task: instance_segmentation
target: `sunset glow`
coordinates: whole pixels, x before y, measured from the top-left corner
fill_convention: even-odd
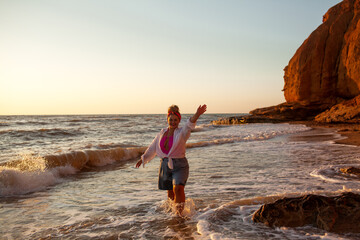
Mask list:
[[[256,108],[278,104],[285,101],[283,95],[283,69],[300,45],[315,28],[321,24],[323,14],[340,0],[316,1],[311,0],[297,1],[249,1],[204,1],[144,1],[84,1],[6,0],[0,2],[0,109],[0,115],[25,114],[116,114],[139,113],[163,113],[170,104],[178,104],[184,113],[194,111],[199,104],[208,104],[208,113],[244,113]]]

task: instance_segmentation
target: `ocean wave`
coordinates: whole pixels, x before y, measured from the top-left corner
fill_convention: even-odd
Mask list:
[[[235,125],[217,125],[205,124],[200,126],[198,130],[196,130],[193,139],[197,139],[198,144],[194,145],[205,145],[231,143],[235,142],[248,141],[267,140],[275,137],[307,131],[312,129],[304,125],[296,124],[298,125],[284,124],[257,124]],[[209,135],[206,131],[211,130]]]
[[[102,122],[106,120],[107,122],[111,121],[120,122],[126,122],[131,121],[126,117],[111,117],[101,116],[97,117],[96,116],[92,117],[87,117],[89,118],[80,117],[82,118],[66,119],[61,122],[67,123],[65,122],[76,123],[87,123],[98,122]]]
[[[131,147],[120,144],[112,143],[94,146],[86,144],[86,148],[91,147],[91,150],[86,149],[73,151],[66,153],[45,155],[41,157],[41,160],[34,160],[29,157],[24,159],[7,162],[0,165],[0,182],[1,190],[5,195],[9,193],[14,194],[26,192],[36,191],[39,187],[38,185],[28,187],[23,189],[20,187],[23,183],[24,187],[29,179],[41,176],[49,179],[53,178],[56,180],[44,181],[43,187],[56,183],[61,176],[56,169],[69,168],[73,169],[75,172],[85,170],[90,168],[99,167],[119,162],[124,162],[138,158],[143,154],[147,147],[136,146]],[[228,126],[225,132],[221,130],[218,134],[205,134],[194,139],[195,141],[187,144],[186,148],[192,148],[246,141],[258,141],[270,139],[276,136],[294,131],[306,130],[306,128],[298,126],[299,127],[289,129],[286,124],[285,126],[276,125],[278,129],[273,125],[264,125],[260,132],[254,133],[253,129],[249,129],[245,131],[241,128],[236,130],[242,130],[234,134],[234,128]],[[45,134],[43,133],[63,134],[63,129],[40,129],[35,131],[36,134]],[[12,181],[17,186],[13,188],[9,187]],[[17,134],[28,135],[23,132],[17,131]],[[206,125],[202,125],[205,129],[212,126]],[[34,131],[27,131],[27,133],[34,133]],[[205,136],[204,140],[198,139]],[[13,189],[22,189],[18,191]],[[42,166],[41,170],[38,166]]]
[[[69,136],[75,136],[83,134],[81,130],[77,129],[69,129],[51,128],[49,129],[43,128],[39,129],[29,130],[23,130],[13,129],[0,131],[0,135],[7,135],[13,137],[20,138],[24,138],[24,137],[32,139],[33,138],[44,137],[48,137]]]
[[[24,154],[19,156],[21,159],[1,165],[0,168],[0,197],[10,196],[22,194],[26,194],[31,192],[43,190],[47,187],[54,184],[58,183],[63,176],[75,173],[77,171],[73,167],[67,166],[61,166],[56,168],[50,169],[46,169],[46,160],[42,157],[28,154]]]
[[[47,168],[51,168],[59,166],[71,165],[73,167],[79,170],[88,167],[98,167],[103,166],[114,163],[118,161],[124,161],[136,158],[140,156],[146,149],[146,147],[134,147],[126,148],[119,147],[115,148],[98,150],[94,150],[76,151],[68,153],[56,155],[48,155],[43,157],[46,159],[46,164]]]
[[[43,190],[50,186],[60,182],[62,177],[76,173],[76,169],[69,166],[64,166],[51,169],[32,171],[22,171],[17,169],[2,167],[0,167],[0,197],[5,197],[29,193]]]
[[[10,126],[9,123],[5,122],[0,122],[0,127],[6,127]]]
[[[64,154],[52,155],[48,155],[41,157],[28,154],[21,156],[21,159],[4,163],[0,165],[0,197],[3,197],[28,193],[42,190],[61,181],[64,176],[71,175],[88,168],[105,166],[106,165],[121,161],[125,161],[137,158],[145,151],[146,147],[124,148],[118,147],[118,148],[102,150],[97,150],[77,151]]]
[[[14,121],[13,124],[21,126],[26,125],[26,126],[31,125],[42,125],[40,126],[51,124],[49,121],[34,121],[28,120],[30,121]]]
[[[191,131],[193,132],[200,132],[209,130],[214,127],[213,126],[212,124],[200,124],[202,125],[198,125],[195,127],[196,128]]]
[[[134,148],[138,146],[125,144],[112,143],[108,143],[106,144],[100,144],[96,145],[88,144],[88,145],[84,147],[86,148],[103,149],[107,149],[122,148],[130,148],[130,147]]]
[[[99,167],[112,164],[116,162],[125,162],[139,157],[143,154],[147,147],[132,147],[112,143],[110,144],[102,144],[95,146],[89,145],[85,146],[95,148],[94,150],[85,150],[73,151],[68,153],[58,154],[53,154],[42,156],[35,156],[31,154],[20,155],[19,159],[0,164],[0,196],[23,194],[44,189],[48,186],[55,184],[65,175],[74,174],[80,171],[95,167]],[[241,140],[237,138],[231,138],[229,139],[220,139],[209,141],[203,141],[187,144],[188,148],[200,147],[210,145],[223,144]]]
[[[97,146],[99,149],[92,150],[74,151],[68,153],[58,154],[53,154],[42,156],[35,156],[31,154],[21,155],[19,159],[0,164],[0,196],[23,194],[40,190],[57,183],[64,174],[74,174],[79,171],[86,170],[95,167],[100,167],[112,164],[116,162],[125,162],[139,157],[143,154],[147,147],[125,147],[120,144],[106,144]],[[234,141],[234,139],[229,140],[202,142],[187,144],[188,148],[225,143],[230,141]],[[29,185],[29,181],[34,183]]]
[[[242,133],[237,136],[236,133],[232,134],[228,134],[227,136],[221,136],[223,135],[218,136],[214,135],[211,140],[206,140],[189,143],[186,144],[187,148],[201,147],[214,145],[218,145],[231,143],[240,142],[257,141],[261,141],[271,139],[275,137],[291,133],[290,131],[268,131],[270,132],[249,133],[245,133],[247,132]]]

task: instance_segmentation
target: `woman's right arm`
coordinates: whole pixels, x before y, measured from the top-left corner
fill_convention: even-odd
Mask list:
[[[151,161],[156,155],[156,145],[158,141],[158,139],[160,135],[160,132],[153,140],[152,142],[144,153],[141,157],[141,158],[136,164],[136,168],[139,168],[143,163],[143,166],[147,163]]]
[[[190,119],[191,122],[194,123],[196,122],[201,115],[205,113],[207,109],[207,105],[205,104],[203,105],[201,107],[201,104],[198,108],[196,112]]]

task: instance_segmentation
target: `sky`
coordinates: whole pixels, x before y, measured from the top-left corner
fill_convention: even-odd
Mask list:
[[[284,85],[283,70],[302,43],[322,22],[322,17],[329,8],[341,1],[331,0],[145,0],[0,0],[0,115],[104,114],[139,114],[164,113],[171,104],[178,104],[182,113],[193,113],[200,104],[208,104],[208,113],[246,113],[253,109],[280,104],[285,101],[282,90]]]

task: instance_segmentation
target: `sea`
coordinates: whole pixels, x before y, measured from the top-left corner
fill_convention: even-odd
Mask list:
[[[313,128],[299,124],[282,123],[278,124],[262,123],[231,125],[223,125],[215,120],[241,114],[204,114],[198,121],[187,144],[187,157],[190,167],[190,175],[185,189],[186,199],[183,217],[176,216],[172,202],[168,200],[166,191],[158,190],[157,185],[160,159],[156,157],[144,167],[135,168],[135,164],[158,132],[167,126],[165,114],[141,115],[77,115],[55,116],[0,116],[0,239],[248,239],[252,240],[275,239],[360,239],[360,234],[335,234],[311,226],[271,228],[252,221],[252,215],[264,204],[286,197],[296,197],[304,194],[337,195],[349,191],[360,193],[359,179],[353,176],[346,176],[339,170],[343,167],[350,166],[360,167],[360,148],[355,146],[335,144],[335,140],[344,138],[333,129]],[[182,124],[191,115],[183,115]]]

